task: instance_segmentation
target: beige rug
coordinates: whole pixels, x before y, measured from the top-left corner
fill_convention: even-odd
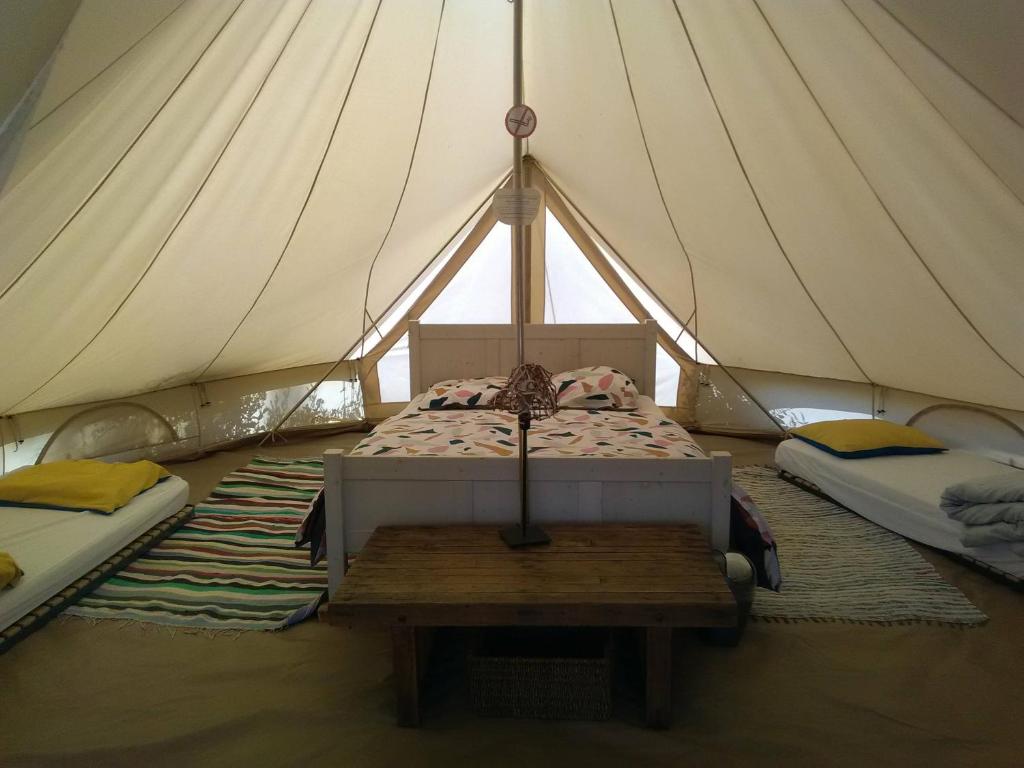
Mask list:
[[[901,537],[833,503],[828,502],[777,477],[776,470],[764,467],[735,468],[733,477],[751,496],[772,528],[777,543],[783,581],[782,592],[776,593],[757,588],[751,617],[769,621],[798,621],[885,624],[927,623],[960,626],[977,626],[989,618],[947,581]]]

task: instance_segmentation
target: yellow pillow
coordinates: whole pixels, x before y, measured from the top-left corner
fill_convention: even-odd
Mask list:
[[[12,556],[5,552],[0,552],[0,589],[12,586],[24,574],[15,562]]]
[[[856,459],[892,455],[908,455],[937,453],[946,450],[943,444],[916,428],[896,424],[884,420],[862,419],[850,419],[818,422],[790,430],[791,435],[820,449],[842,458]]]
[[[51,507],[73,510],[88,510],[109,514],[170,474],[158,465],[148,461],[128,463],[109,463],[92,460],[65,460],[20,469],[0,479],[0,504],[30,507]]]

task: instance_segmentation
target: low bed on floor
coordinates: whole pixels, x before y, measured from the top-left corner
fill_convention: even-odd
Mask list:
[[[973,453],[957,450],[927,455],[890,456],[855,459],[839,458],[798,439],[782,441],[776,450],[775,461],[782,476],[801,485],[810,486],[866,519],[915,541],[961,557],[1012,582],[1020,583],[1024,576],[1024,544],[998,544],[981,547],[964,547],[961,541],[965,525],[950,518],[939,506],[942,491],[953,483],[977,478],[1022,471]]]
[[[0,633],[37,607],[99,565],[151,528],[181,510],[188,502],[189,484],[177,476],[171,476],[137,496],[111,515],[44,508],[0,506],[0,549],[9,552],[25,573],[14,587],[0,592]]]
[[[529,469],[531,513],[536,522],[588,522],[697,523],[717,550],[728,549],[732,457],[720,451],[706,457],[682,427],[668,419],[653,402],[657,324],[651,321],[634,325],[530,325],[526,327],[527,359],[555,372],[603,364],[628,373],[642,396],[639,407],[629,412],[565,410],[531,428]],[[420,411],[422,397],[416,397],[402,412],[379,425],[349,456],[337,449],[325,453],[327,549],[331,595],[341,582],[347,555],[360,551],[378,525],[504,524],[519,521],[518,442],[513,415],[488,410]],[[421,393],[438,381],[506,375],[515,365],[515,327],[510,325],[426,325],[410,322],[410,368],[413,393]]]

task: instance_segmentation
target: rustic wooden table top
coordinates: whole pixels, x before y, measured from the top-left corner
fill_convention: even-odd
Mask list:
[[[735,626],[737,617],[736,603],[712,556],[705,536],[693,525],[545,525],[552,544],[510,551],[500,539],[498,526],[402,526],[377,528],[330,601],[327,614],[332,623],[431,626],[540,625],[682,627]]]

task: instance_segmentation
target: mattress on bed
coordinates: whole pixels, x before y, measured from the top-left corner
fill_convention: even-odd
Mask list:
[[[592,410],[561,410],[549,418],[532,422],[528,440],[530,457],[684,458],[705,456],[684,428],[666,417],[650,398],[641,396],[638,408],[631,411]],[[518,427],[516,415],[496,410],[419,410],[425,395],[419,395],[401,412],[378,425],[352,452],[353,456],[400,456],[513,457],[518,455]]]
[[[948,517],[939,507],[941,493],[950,484],[968,479],[1022,471],[972,453],[954,450],[939,454],[877,457],[853,460],[835,457],[798,439],[782,441],[776,450],[775,461],[778,468],[814,484],[823,492],[851,510],[879,525],[920,543],[974,559],[1016,578],[1024,577],[1024,558],[1016,545],[1002,544],[980,547],[964,547],[960,540],[964,530],[963,524]]]
[[[0,550],[10,552],[25,574],[14,587],[0,592],[0,630],[4,629],[123,548],[146,531],[177,512],[188,502],[188,483],[176,476],[171,476],[137,496],[111,515],[50,509],[0,506]]]

